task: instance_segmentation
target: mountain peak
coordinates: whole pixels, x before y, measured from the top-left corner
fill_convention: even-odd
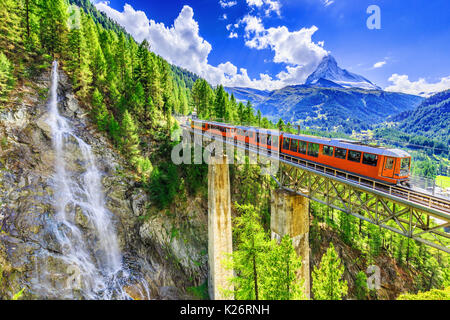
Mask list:
[[[319,85],[324,82],[333,82],[336,86],[341,87],[353,87],[371,90],[382,90],[380,88],[367,79],[362,76],[352,73],[346,70],[339,67],[334,57],[330,55],[326,55],[322,60],[316,69],[307,79],[305,83],[307,85]]]

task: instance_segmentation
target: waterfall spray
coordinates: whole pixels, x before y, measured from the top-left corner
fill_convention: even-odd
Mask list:
[[[58,63],[54,61],[52,71],[52,78],[48,108],[49,115],[48,123],[52,130],[52,140],[55,156],[55,170],[52,178],[54,193],[54,205],[55,213],[48,227],[59,248],[59,252],[52,252],[48,253],[57,266],[60,277],[56,277],[54,273],[49,273],[44,266],[40,266],[40,278],[37,282],[37,290],[42,297],[54,298],[111,299],[125,299],[130,297],[121,289],[128,275],[122,266],[122,258],[111,213],[107,210],[101,183],[101,176],[96,166],[96,161],[90,146],[77,136],[69,119],[62,116],[58,109]]]

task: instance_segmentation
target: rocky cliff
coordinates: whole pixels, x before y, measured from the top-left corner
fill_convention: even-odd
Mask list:
[[[123,287],[133,299],[173,299],[189,297],[184,289],[189,286],[200,285],[205,281],[207,273],[206,256],[206,212],[200,199],[194,199],[182,205],[173,205],[174,214],[149,214],[152,204],[148,201],[146,193],[130,178],[123,160],[106,138],[90,122],[87,109],[78,102],[66,77],[61,71],[58,89],[60,113],[72,121],[77,135],[90,145],[95,155],[98,169],[102,172],[102,181],[107,207],[112,214],[123,256],[124,267],[131,275]],[[71,274],[61,274],[58,259],[62,252],[60,245],[52,236],[47,222],[55,217],[52,202],[53,191],[51,180],[54,168],[54,153],[51,140],[51,129],[46,121],[48,114],[47,101],[50,84],[50,72],[44,72],[39,78],[21,85],[13,94],[9,106],[0,112],[0,298],[8,299],[24,288],[24,298],[41,298],[35,288],[39,277],[40,265],[45,264],[55,283]],[[89,224],[81,209],[76,214],[76,224],[89,234]],[[75,172],[82,169],[75,150],[67,161]],[[62,298],[57,295],[48,298]],[[191,218],[195,213],[196,219]]]

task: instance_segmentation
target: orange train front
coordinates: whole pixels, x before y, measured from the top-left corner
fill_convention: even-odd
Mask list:
[[[276,131],[243,126],[233,126],[222,123],[207,121],[196,120],[191,123],[193,129],[205,131],[236,141],[243,142],[247,145],[266,149],[270,152],[276,149],[282,155],[304,160],[349,173],[368,179],[393,184],[405,183],[409,179],[411,162],[411,156],[403,150],[372,146],[355,141],[343,139],[333,139],[302,135],[294,135]]]

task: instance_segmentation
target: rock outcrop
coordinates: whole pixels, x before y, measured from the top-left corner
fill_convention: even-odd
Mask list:
[[[103,134],[98,132],[89,119],[87,109],[78,102],[65,74],[61,71],[58,92],[60,99],[60,112],[74,123],[76,134],[90,145],[97,159],[97,167],[102,173],[102,182],[108,209],[112,212],[126,268],[132,275],[124,290],[134,299],[178,299],[188,297],[185,287],[203,284],[207,275],[206,254],[207,246],[206,229],[203,224],[206,212],[199,199],[193,200],[188,211],[186,203],[182,208],[174,205],[175,215],[157,214],[149,215],[149,210],[152,206],[145,191],[138,187],[127,172],[124,161]],[[53,218],[54,212],[52,197],[54,192],[51,183],[55,153],[52,148],[51,129],[46,121],[47,117],[46,93],[50,85],[50,75],[48,71],[34,81],[22,86],[14,95],[10,107],[0,110],[0,298],[8,299],[25,287],[23,298],[39,298],[38,293],[33,289],[39,272],[39,266],[44,259],[50,274],[55,260],[51,257],[62,253],[60,245],[46,229],[48,220]],[[81,210],[75,208],[77,225],[88,232],[89,224]],[[77,167],[77,155],[73,153],[73,158],[68,161],[74,171],[83,169]],[[54,277],[68,277],[69,275],[55,273]],[[193,211],[197,217],[191,220]]]

